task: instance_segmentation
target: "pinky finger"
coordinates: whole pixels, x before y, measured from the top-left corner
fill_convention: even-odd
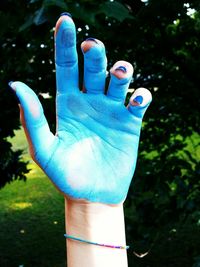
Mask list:
[[[140,118],[142,119],[148,107],[152,100],[152,96],[150,91],[144,88],[139,88],[135,90],[135,91],[131,97],[129,101],[129,103],[127,107],[130,112],[131,113],[136,117]]]

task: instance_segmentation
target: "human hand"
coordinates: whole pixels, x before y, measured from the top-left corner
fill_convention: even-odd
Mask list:
[[[78,62],[76,48],[76,32],[74,23],[69,15],[64,14],[59,19],[56,25],[55,36],[55,55],[57,90],[56,102],[57,118],[57,130],[55,136],[51,133],[40,103],[35,93],[26,85],[20,82],[13,82],[9,84],[20,100],[20,111],[21,121],[26,133],[32,158],[44,171],[55,185],[64,195],[74,199],[111,204],[119,204],[125,200],[134,171],[136,163],[139,138],[143,115],[151,101],[151,94],[147,89],[139,88],[133,94],[127,107],[123,106],[128,87],[130,83],[133,71],[132,65],[124,61],[119,61],[112,67],[110,83],[107,93],[104,93],[107,62],[103,43],[98,40],[89,37],[81,46],[84,56],[84,92],[79,90],[78,81]]]

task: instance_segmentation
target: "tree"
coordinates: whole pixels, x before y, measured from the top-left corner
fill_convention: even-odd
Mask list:
[[[148,88],[152,91],[154,99],[146,117],[141,138],[138,166],[126,205],[126,213],[128,224],[127,230],[130,243],[132,235],[138,250],[145,250],[152,246],[152,256],[147,256],[149,266],[163,266],[162,260],[168,239],[175,240],[179,237],[183,239],[192,238],[183,231],[184,227],[193,227],[191,232],[196,233],[199,219],[200,189],[199,175],[200,169],[200,162],[197,150],[199,146],[199,131],[200,125],[199,108],[200,104],[199,93],[200,76],[198,74],[200,63],[200,46],[199,42],[200,32],[200,4],[198,0],[190,0],[186,2],[182,0],[116,1],[99,0],[101,1],[80,0],[76,2],[68,0],[55,0],[7,1],[3,0],[1,4],[0,18],[2,26],[0,30],[1,48],[0,54],[1,66],[1,81],[0,100],[1,104],[0,125],[0,178],[0,186],[18,177],[24,178],[26,167],[20,160],[20,152],[13,152],[5,137],[13,135],[13,129],[19,128],[18,115],[16,108],[16,101],[7,88],[7,82],[11,79],[24,81],[39,94],[52,129],[54,132],[54,101],[55,91],[53,37],[53,27],[60,13],[66,10],[72,14],[76,21],[78,36],[78,44],[88,36],[93,36],[105,42],[108,53],[109,66],[123,57],[134,65],[135,69],[134,77],[131,88],[143,86]],[[194,249],[182,242],[179,254],[171,253],[169,261],[165,261],[165,266],[170,266],[168,262],[172,261],[172,266],[190,266],[195,262],[194,258],[198,256],[199,243],[195,242]],[[161,258],[155,257],[159,239],[163,237],[163,244],[159,249]],[[190,260],[183,262],[181,249],[186,256],[190,248]],[[44,93],[48,93],[51,98],[44,98]],[[138,267],[145,263],[145,257],[143,262],[138,262]],[[174,240],[170,246],[177,246]],[[178,261],[173,261],[174,257],[179,257]],[[80,64],[82,59],[79,49]]]

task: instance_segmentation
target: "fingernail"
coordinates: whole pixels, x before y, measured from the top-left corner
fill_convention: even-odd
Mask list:
[[[90,37],[85,40],[87,41],[92,41],[98,44],[98,43],[95,38]]]
[[[139,105],[141,105],[143,101],[143,97],[139,95],[137,96],[133,99],[133,103],[132,104],[136,106]]]
[[[8,84],[12,89],[12,86],[11,86],[13,82],[14,81],[9,81]]]
[[[72,18],[72,15],[71,14],[67,12],[64,12],[60,14],[60,18],[62,16],[68,16]]]
[[[14,91],[16,91],[16,89],[13,84],[15,82],[11,81],[9,82],[8,83],[9,87]]]
[[[115,71],[118,71],[119,70],[125,73],[127,72],[127,70],[124,66],[120,66],[116,68]]]

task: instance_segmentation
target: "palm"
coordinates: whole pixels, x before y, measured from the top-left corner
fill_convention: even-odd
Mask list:
[[[96,98],[96,96],[79,93],[74,95],[61,95],[60,100],[58,96],[58,123],[57,144],[50,162],[46,167],[46,171],[51,177],[54,182],[61,181],[60,188],[65,188],[64,192],[70,196],[102,202],[119,202],[125,198],[132,176],[135,165],[139,135],[139,126],[135,125],[132,117],[123,104],[113,101],[102,95]],[[59,165],[60,172],[54,167]],[[63,103],[69,104],[63,108]],[[120,195],[117,188],[121,188]]]
[[[84,199],[89,201],[113,204],[119,203],[125,199],[135,167],[142,117],[149,103],[150,98],[143,102],[139,107],[130,105],[128,109],[123,104],[128,86],[132,75],[132,68],[130,64],[122,61],[116,64],[110,83],[107,94],[104,94],[104,88],[106,72],[106,63],[105,50],[103,44],[93,40],[89,51],[85,54],[84,83],[88,93],[81,93],[78,88],[78,69],[76,48],[75,29],[73,22],[69,17],[64,16],[57,22],[56,41],[56,54],[57,96],[56,102],[57,112],[57,132],[55,136],[50,132],[40,104],[38,99],[31,89],[21,83],[16,83],[12,86],[16,91],[23,109],[21,116],[29,141],[32,156],[53,182],[64,194],[77,199]],[[135,95],[141,97],[146,93],[146,89],[138,89]],[[122,77],[117,78],[117,70]],[[124,67],[118,66],[123,63]],[[127,74],[123,69],[127,69]]]

